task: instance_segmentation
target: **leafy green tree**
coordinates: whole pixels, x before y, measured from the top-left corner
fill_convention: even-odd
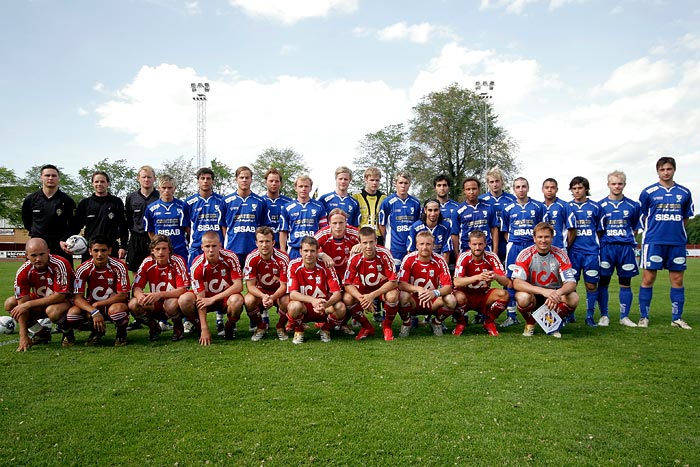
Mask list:
[[[512,179],[518,168],[514,155],[517,145],[504,128],[498,125],[498,118],[488,101],[482,100],[473,92],[454,83],[441,91],[428,94],[413,108],[413,117],[410,122],[410,140],[412,144],[408,168],[414,176],[414,183],[423,196],[432,195],[432,180],[435,175],[442,173],[447,175],[453,180],[451,197],[457,199],[461,193],[460,181],[469,176],[482,177],[488,168],[499,166],[504,172],[507,179]],[[486,157],[486,141],[484,123],[484,112],[486,112],[488,139],[488,161]]]
[[[695,245],[700,244],[700,216],[695,216],[690,218],[687,225],[686,229],[688,237],[688,244],[692,244]]]
[[[282,175],[282,182],[281,193],[296,199],[296,195],[293,185],[296,177],[302,174],[309,173],[309,169],[303,156],[297,152],[290,148],[281,149],[273,148],[268,148],[261,153],[252,164],[253,178],[252,191],[262,195],[266,193],[266,189],[264,177],[265,173],[271,168],[276,168]]]
[[[156,170],[157,176],[168,174],[174,178],[176,182],[175,197],[183,199],[197,191],[196,174],[197,169],[194,165],[193,158],[186,159],[182,155],[171,161],[164,161],[162,168]]]
[[[226,164],[214,158],[211,162],[211,168],[215,175],[214,184],[214,191],[222,195],[230,194],[236,190],[235,170]]]
[[[81,189],[75,179],[66,172],[62,167],[58,167],[60,174],[60,183],[59,188],[64,192],[73,198],[76,203],[82,200]],[[25,173],[25,175],[20,182],[26,189],[27,194],[36,191],[41,187],[40,170],[44,164],[31,166]]]
[[[84,167],[79,170],[78,187],[83,198],[91,196],[94,192],[91,182],[92,174],[96,171],[105,171],[109,176],[110,182],[109,193],[118,197],[123,198],[130,192],[137,190],[139,187],[136,169],[127,165],[126,159],[118,159],[111,163],[107,157],[92,166]]]
[[[6,219],[11,226],[18,227],[22,227],[21,208],[22,202],[24,198],[29,192],[26,187],[21,184],[19,179],[16,175],[14,171],[5,167],[0,167],[0,219]]]
[[[359,155],[354,158],[353,163],[357,168],[353,173],[351,191],[360,191],[364,186],[364,171],[369,167],[378,167],[382,173],[382,180],[380,186],[380,190],[387,194],[393,192],[395,175],[406,167],[410,153],[408,138],[408,134],[403,124],[395,124],[387,126],[376,132],[367,134],[359,143]]]

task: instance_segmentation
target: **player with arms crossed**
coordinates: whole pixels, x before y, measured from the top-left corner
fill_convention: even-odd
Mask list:
[[[69,299],[73,280],[73,269],[67,260],[61,256],[50,254],[47,242],[41,238],[32,238],[26,242],[26,252],[27,260],[17,271],[14,285],[15,295],[7,298],[4,303],[4,308],[19,325],[19,344],[17,351],[25,351],[35,344],[51,342],[51,330],[43,327],[36,320],[48,318],[55,323],[64,326],[66,312],[70,307]],[[32,339],[28,336],[30,328],[35,333]]]
[[[95,236],[90,241],[89,253],[91,258],[80,265],[76,271],[73,301],[74,305],[68,311],[66,324],[62,346],[72,346],[75,342],[73,330],[80,327],[85,323],[90,323],[91,332],[86,343],[88,346],[97,345],[105,334],[105,320],[107,316],[115,324],[116,330],[115,347],[127,345],[127,326],[129,318],[128,305],[130,286],[128,271],[124,263],[110,256],[111,252],[109,240],[101,236]]]
[[[132,288],[133,296],[128,305],[131,313],[137,321],[146,322],[149,327],[149,340],[153,342],[159,339],[161,331],[159,321],[163,320],[172,319],[173,325],[173,334],[171,340],[176,342],[184,338],[183,315],[179,307],[178,300],[180,296],[186,292],[190,285],[189,277],[184,257],[174,254],[170,238],[164,235],[155,235],[150,244],[151,255],[144,259],[134,279]],[[149,293],[144,292],[147,284],[149,288]]]
[[[314,237],[308,236],[301,240],[301,257],[291,261],[289,267],[289,286],[290,300],[288,306],[288,316],[294,327],[294,333],[293,344],[300,344],[304,342],[304,322],[311,322],[324,323],[319,332],[321,341],[325,343],[330,342],[331,338],[330,330],[343,324],[346,308],[342,300],[342,292],[334,268],[326,266],[317,260],[318,248],[318,242]]]
[[[469,177],[464,180],[462,184],[465,200],[459,207],[453,211],[451,222],[451,232],[452,242],[454,250],[462,252],[468,250],[469,240],[469,234],[475,230],[481,230],[486,234],[487,247],[490,247],[493,252],[497,253],[499,248],[499,227],[498,218],[494,208],[489,204],[479,200],[480,183],[475,177]]]
[[[203,253],[196,258],[192,265],[190,274],[192,283],[192,290],[180,296],[178,300],[180,308],[190,322],[199,327],[200,333],[199,344],[206,347],[211,344],[211,335],[206,318],[207,313],[214,310],[218,314],[224,311],[228,317],[223,330],[223,335],[226,340],[234,339],[236,335],[236,324],[240,317],[244,301],[242,294],[242,274],[238,259],[234,253],[222,248],[220,238],[217,232],[205,232],[201,239],[201,248]]]
[[[652,298],[653,286],[659,269],[668,269],[671,286],[670,295],[672,310],[672,326],[688,330],[692,328],[682,319],[685,300],[685,294],[683,282],[684,272],[687,267],[685,246],[687,242],[686,226],[689,218],[695,214],[690,190],[674,182],[677,161],[671,157],[662,157],[657,161],[656,166],[659,181],[643,190],[640,196],[640,201],[644,233],[642,243],[642,265],[644,269],[639,294],[640,317],[639,326],[648,328],[650,306]]]
[[[443,333],[442,326],[444,319],[452,314],[456,307],[457,303],[452,291],[452,281],[447,264],[443,257],[434,253],[434,236],[428,231],[421,231],[416,236],[416,243],[417,251],[410,253],[404,258],[399,271],[400,308],[399,313],[403,321],[400,331],[399,337],[408,337],[411,328],[410,317],[416,315],[423,314],[434,317],[431,322],[433,334],[441,337]],[[385,320],[389,319],[388,313]]]
[[[475,230],[469,234],[469,250],[460,254],[457,260],[454,281],[458,317],[457,324],[452,333],[457,336],[462,335],[467,323],[466,311],[473,310],[484,316],[483,327],[492,336],[499,336],[494,320],[505,310],[508,303],[509,293],[504,289],[490,287],[491,282],[495,281],[503,286],[507,286],[510,282],[498,257],[495,253],[486,251],[486,236],[481,230]]]
[[[293,201],[282,208],[280,216],[280,244],[283,251],[288,253],[292,260],[300,257],[300,247],[302,239],[308,236],[312,237],[326,222],[326,210],[320,202],[310,197],[313,181],[307,175],[300,175],[295,182],[295,189],[297,193],[297,200]]]
[[[552,245],[561,249],[566,250],[566,240],[568,233],[567,223],[568,215],[568,204],[557,197],[558,189],[558,182],[553,178],[548,178],[543,181],[542,190],[544,198],[544,204],[546,211],[544,220],[552,226],[554,230],[554,236],[552,241]]]
[[[360,227],[369,226],[374,228],[377,235],[377,241],[379,245],[384,245],[384,239],[378,225],[379,208],[386,196],[379,188],[381,180],[381,172],[379,168],[375,167],[368,167],[364,173],[364,179],[365,187],[359,192],[352,195],[358,201],[360,208]]]
[[[282,251],[274,247],[274,232],[270,227],[266,226],[257,227],[256,236],[257,249],[252,251],[247,257],[244,269],[244,279],[248,293],[244,297],[246,310],[254,314],[261,315],[263,311],[275,305],[280,318],[276,326],[278,340],[288,340],[285,328],[287,321],[287,308],[289,301],[289,297],[287,293],[289,257]],[[262,339],[266,333],[268,325],[262,322],[263,325],[257,328],[250,340],[257,341]]]
[[[327,213],[331,212],[334,208],[339,208],[347,213],[347,224],[356,228],[359,226],[360,218],[360,207],[359,203],[353,196],[348,193],[348,188],[352,178],[352,172],[348,167],[342,166],[337,168],[335,172],[336,190],[320,197],[320,200],[324,207]]]
[[[359,239],[361,252],[351,256],[345,275],[344,282],[345,291],[343,299],[349,313],[361,324],[362,328],[356,336],[356,340],[361,340],[374,334],[374,328],[363,312],[376,312],[375,299],[381,299],[387,317],[382,324],[384,339],[390,341],[394,340],[391,324],[398,311],[399,294],[394,262],[389,251],[385,248],[377,245],[376,231],[373,227],[365,226],[359,230]]]
[[[164,235],[170,238],[171,243],[174,253],[187,260],[188,254],[187,237],[190,233],[189,222],[186,217],[187,207],[183,201],[174,197],[176,186],[176,181],[171,175],[161,175],[158,181],[159,185],[160,199],[152,203],[147,207],[143,220],[145,229],[151,241],[157,235]]]
[[[276,168],[271,168],[266,172],[265,177],[266,194],[262,198],[265,201],[268,215],[268,224],[274,232],[275,248],[280,248],[279,237],[279,224],[281,209],[287,204],[294,201],[287,196],[280,194],[281,186],[281,174]]]
[[[418,199],[408,193],[411,182],[411,176],[406,172],[399,172],[395,178],[396,191],[385,199],[382,203],[379,210],[379,229],[386,242],[386,246],[390,251],[395,261],[397,270],[407,251],[407,243],[408,233],[412,224],[420,218],[421,205]]]
[[[496,166],[487,172],[486,177],[488,192],[479,196],[479,201],[489,205],[493,208],[496,217],[497,225],[500,225],[502,217],[502,212],[506,205],[515,202],[515,196],[504,191],[504,175],[502,170]],[[505,232],[498,231],[498,241],[493,243],[494,248],[493,250],[498,256],[502,263],[506,264],[506,247]],[[468,238],[464,240],[468,242]]]
[[[526,323],[523,336],[528,337],[533,336],[536,322],[532,313],[544,304],[549,309],[555,311],[563,319],[574,311],[579,301],[579,297],[575,290],[577,284],[571,264],[564,251],[551,245],[554,231],[550,223],[542,222],[534,226],[534,245],[527,248],[521,252],[516,261],[516,265],[512,275],[513,284],[516,291],[516,298],[517,306]],[[549,334],[560,339],[561,333],[557,330]]]

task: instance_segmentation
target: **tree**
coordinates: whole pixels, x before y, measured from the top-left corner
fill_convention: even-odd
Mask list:
[[[282,149],[272,148],[268,148],[260,154],[252,164],[252,168],[254,176],[252,190],[257,193],[263,194],[267,191],[265,185],[264,174],[271,168],[276,168],[282,175],[282,182],[281,193],[295,199],[296,195],[293,185],[297,176],[309,173],[309,169],[303,156],[290,148]]]
[[[78,187],[83,198],[91,196],[94,192],[92,185],[92,174],[96,171],[105,171],[109,176],[110,182],[109,193],[123,199],[129,193],[138,189],[137,173],[135,168],[128,166],[125,159],[119,159],[113,162],[109,162],[108,158],[105,158],[90,167],[83,167],[79,171]]]
[[[700,244],[700,216],[695,216],[690,218],[686,227],[688,238],[688,244],[693,244],[695,245]]]
[[[175,198],[183,199],[197,191],[196,174],[197,168],[194,167],[193,158],[185,159],[182,155],[171,161],[164,161],[162,168],[156,170],[157,176],[166,174],[171,176],[176,180]]]
[[[382,173],[382,181],[379,189],[387,194],[394,191],[394,179],[397,172],[404,170],[410,154],[408,140],[408,135],[403,124],[393,124],[385,127],[377,132],[367,134],[359,143],[359,155],[353,159],[354,166],[359,168],[353,172],[353,188],[357,191],[364,187],[364,171],[371,166],[378,167]]]
[[[6,219],[12,227],[22,227],[21,206],[24,198],[29,192],[26,187],[21,184],[19,179],[16,175],[13,170],[4,167],[0,167],[0,219]]]
[[[414,175],[414,179],[421,191],[422,195],[432,195],[432,178],[439,173],[445,174],[453,180],[451,197],[457,199],[461,192],[460,182],[468,176],[482,177],[488,168],[498,166],[503,170],[507,180],[513,177],[518,168],[513,154],[518,147],[506,130],[498,125],[497,117],[488,101],[482,100],[473,92],[454,83],[441,91],[428,94],[413,108],[413,118],[410,122],[410,138],[412,145],[408,168]],[[484,108],[487,116],[488,148],[488,161],[486,160],[484,124]]]
[[[224,163],[219,161],[216,158],[211,160],[211,168],[215,175],[214,182],[214,191],[222,195],[226,195],[235,191],[236,189],[235,170]]]

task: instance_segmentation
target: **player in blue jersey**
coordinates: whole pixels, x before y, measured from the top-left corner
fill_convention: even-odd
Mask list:
[[[434,188],[436,197],[440,204],[440,209],[442,213],[444,220],[449,224],[451,221],[452,212],[457,209],[460,205],[459,203],[449,198],[451,185],[450,179],[445,174],[440,174],[433,179]]]
[[[544,221],[549,223],[553,227],[554,231],[552,242],[552,246],[565,250],[567,241],[568,231],[567,223],[568,213],[568,204],[557,197],[558,189],[558,182],[553,178],[546,178],[542,185],[542,191],[544,198],[544,204],[546,212]]]
[[[686,227],[689,218],[694,215],[694,208],[690,191],[686,188],[675,183],[674,178],[676,167],[675,159],[671,157],[661,157],[656,164],[659,181],[643,190],[640,197],[642,225],[644,230],[642,245],[642,266],[644,270],[639,293],[640,319],[638,326],[648,327],[650,306],[652,298],[653,286],[657,275],[657,271],[664,268],[669,270],[669,279],[671,284],[670,297],[672,308],[672,326],[688,330],[692,328],[682,319],[685,297],[683,281],[686,266],[686,247],[687,239]]]
[[[253,172],[248,166],[240,166],[235,172],[237,187],[236,192],[224,198],[226,233],[225,248],[237,254],[240,264],[244,265],[248,254],[256,248],[255,234],[258,227],[268,223],[267,206],[262,197],[252,192],[251,187]]]
[[[263,197],[266,204],[266,208],[268,217],[268,223],[274,234],[275,248],[280,248],[279,239],[279,224],[281,209],[287,204],[293,201],[290,197],[281,194],[282,176],[278,169],[272,168],[266,172],[265,177],[266,193]]]
[[[348,191],[349,186],[352,178],[352,172],[348,167],[342,166],[337,168],[335,172],[336,191],[323,195],[319,199],[324,206],[326,213],[330,213],[334,208],[339,208],[347,213],[347,224],[354,227],[359,227],[360,217],[360,204]]]
[[[187,237],[189,236],[189,223],[186,217],[186,206],[183,201],[174,197],[176,182],[171,175],[161,175],[158,180],[160,196],[159,200],[148,205],[144,215],[144,229],[152,240],[157,235],[164,235],[169,237],[174,253],[186,259],[188,255]]]
[[[504,191],[504,176],[502,171],[499,167],[495,167],[487,172],[486,176],[488,192],[479,196],[479,200],[493,207],[497,220],[499,227],[501,223],[502,210],[505,206],[515,201],[515,196]],[[499,232],[498,247],[493,250],[498,256],[502,263],[505,264],[506,254],[506,241],[503,232]],[[468,244],[468,234],[466,243]]]
[[[630,327],[636,327],[636,323],[628,318],[632,302],[631,278],[639,274],[635,255],[636,245],[635,235],[640,228],[640,207],[639,203],[623,195],[623,191],[626,184],[626,176],[624,172],[614,171],[607,175],[609,195],[598,203],[603,211],[601,220],[602,226],[600,268],[600,281],[598,287],[598,301],[601,315],[598,326],[609,326],[608,299],[608,288],[614,271],[617,271],[619,284],[620,324]]]
[[[281,250],[287,252],[292,260],[301,257],[300,249],[303,238],[308,236],[313,237],[320,228],[326,221],[326,213],[322,203],[310,197],[313,181],[306,175],[300,175],[295,182],[295,189],[297,193],[297,200],[293,201],[282,208],[280,216],[280,225],[279,229]]]
[[[434,237],[434,244],[433,251],[437,254],[442,256],[447,262],[453,249],[450,234],[451,230],[448,224],[443,217],[438,200],[434,199],[428,199],[423,203],[423,207],[420,219],[412,224],[409,230],[407,241],[407,252],[416,251],[416,237],[417,233],[426,230],[431,232]]]
[[[570,181],[569,188],[573,196],[573,200],[569,204],[567,251],[574,271],[576,282],[580,279],[582,270],[587,297],[586,324],[591,327],[597,327],[594,317],[595,305],[598,299],[597,285],[599,281],[600,271],[600,248],[598,232],[601,228],[601,209],[597,203],[589,199],[590,193],[590,185],[588,180],[581,176],[576,176]],[[574,322],[573,313],[569,315],[568,322]]]
[[[418,199],[408,193],[411,182],[411,176],[406,172],[399,172],[395,178],[395,192],[384,199],[379,207],[379,227],[381,234],[385,239],[385,245],[390,251],[394,259],[397,271],[407,251],[407,243],[408,233],[412,224],[420,218],[421,205]]]
[[[513,183],[513,191],[517,200],[505,206],[502,212],[501,230],[507,243],[506,250],[506,270],[508,278],[511,280],[517,258],[521,251],[534,244],[534,227],[544,219],[546,209],[542,203],[529,197],[529,182],[524,177],[517,177]],[[514,289],[511,282],[508,287],[508,291],[510,298],[507,310],[507,319],[501,323],[500,327],[508,327],[518,323]]]
[[[196,257],[202,254],[201,245],[202,236],[208,231],[213,231],[217,232],[223,244],[225,233],[225,223],[223,205],[223,198],[220,194],[213,192],[214,176],[213,171],[209,168],[200,168],[196,174],[198,186],[198,192],[186,198],[185,203],[187,207],[187,213],[191,234],[191,241],[189,249],[188,266],[189,268]]]
[[[485,202],[479,200],[480,183],[475,177],[469,177],[463,181],[462,186],[465,197],[465,201],[452,213],[451,226],[452,243],[456,253],[469,250],[469,234],[476,229],[485,232],[487,245],[490,249],[488,251],[497,251],[499,247],[499,222],[493,207]]]

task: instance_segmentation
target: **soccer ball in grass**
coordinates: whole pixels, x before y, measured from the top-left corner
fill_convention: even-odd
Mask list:
[[[88,244],[87,240],[83,237],[79,235],[71,235],[66,241],[67,247],[73,254],[80,255],[86,252],[88,248]]]
[[[16,328],[16,324],[12,317],[8,316],[0,316],[0,334],[11,334],[15,332]]]

